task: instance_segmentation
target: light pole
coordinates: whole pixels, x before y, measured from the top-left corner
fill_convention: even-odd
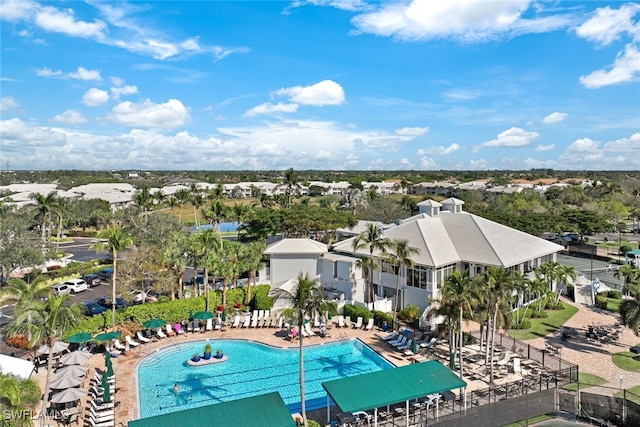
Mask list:
[[[622,392],[623,384],[623,376],[621,373],[619,376],[619,385],[620,383],[619,387]]]

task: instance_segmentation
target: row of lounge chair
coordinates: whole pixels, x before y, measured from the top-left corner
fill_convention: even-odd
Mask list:
[[[366,325],[363,325],[363,317],[358,317],[355,323],[352,323],[350,316],[338,315],[335,319],[335,323],[337,327],[350,328],[357,329],[372,330],[374,325],[374,319],[372,318],[369,319]]]
[[[115,375],[108,378],[111,399],[108,403],[103,401],[104,390],[102,387],[102,373],[96,369],[94,378],[91,379],[89,393],[89,404],[85,419],[86,424],[92,427],[115,427],[115,404],[114,400],[117,389],[115,386]]]

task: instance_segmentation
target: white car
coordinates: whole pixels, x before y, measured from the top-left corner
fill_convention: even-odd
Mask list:
[[[82,279],[71,279],[63,283],[69,287],[69,289],[75,293],[87,290],[88,289],[88,285],[86,281]]]

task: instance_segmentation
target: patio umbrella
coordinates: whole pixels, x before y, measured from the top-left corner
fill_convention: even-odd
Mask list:
[[[84,377],[88,371],[88,367],[77,365],[71,365],[57,370],[55,374],[57,378],[61,378],[66,376],[79,377]]]
[[[83,343],[91,340],[92,338],[92,334],[85,332],[81,332],[76,334],[72,335],[67,338],[67,343]]]
[[[84,378],[80,378],[71,376],[64,376],[55,380],[50,383],[50,389],[66,389],[76,387],[84,382]]]
[[[222,311],[221,316],[221,318],[222,322],[226,322],[227,317],[226,316],[226,311]]]
[[[113,366],[112,367],[111,355],[108,351],[106,354],[105,352],[105,364],[107,375],[110,376],[114,375]]]
[[[110,332],[103,333],[96,335],[94,339],[97,341],[101,341],[102,342],[117,339],[122,335],[122,331],[114,331]]]
[[[79,400],[84,397],[88,394],[88,390],[79,388],[69,388],[59,392],[55,394],[51,397],[50,402],[55,403],[67,403]]]
[[[163,326],[167,323],[163,320],[158,318],[154,318],[142,324],[144,328],[153,329],[158,328]]]
[[[102,374],[101,385],[103,389],[103,402],[108,403],[106,402],[110,402],[110,385],[108,380],[109,376],[108,372],[104,371]]]
[[[87,352],[83,351],[76,350],[76,351],[71,352],[64,355],[60,358],[60,363],[64,365],[79,365],[83,364],[87,362],[91,356],[91,354]]]
[[[193,315],[193,319],[199,320],[203,320],[212,319],[214,316],[212,312],[204,311],[200,311],[202,312],[198,312]]]
[[[50,348],[47,344],[43,345],[38,349],[38,353],[43,354],[49,354],[50,351],[55,354],[67,350],[69,346],[69,344],[61,341],[55,341],[53,346]]]
[[[418,344],[417,340],[413,340],[412,347],[412,351],[414,355],[418,353]]]

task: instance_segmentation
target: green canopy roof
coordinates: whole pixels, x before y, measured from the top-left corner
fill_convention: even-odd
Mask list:
[[[321,385],[341,409],[342,411],[349,412],[363,411],[430,395],[454,389],[466,387],[467,383],[454,374],[451,370],[437,361],[427,361],[406,366],[374,372],[326,382]]]
[[[128,427],[173,427],[177,426],[186,427],[221,426],[236,427],[253,427],[257,426],[270,427],[295,427],[295,422],[278,392],[273,392],[256,396],[180,411],[135,420],[128,423]]]
[[[637,256],[635,255],[640,255],[640,249],[636,250],[633,250],[625,253],[628,255],[632,255]]]

